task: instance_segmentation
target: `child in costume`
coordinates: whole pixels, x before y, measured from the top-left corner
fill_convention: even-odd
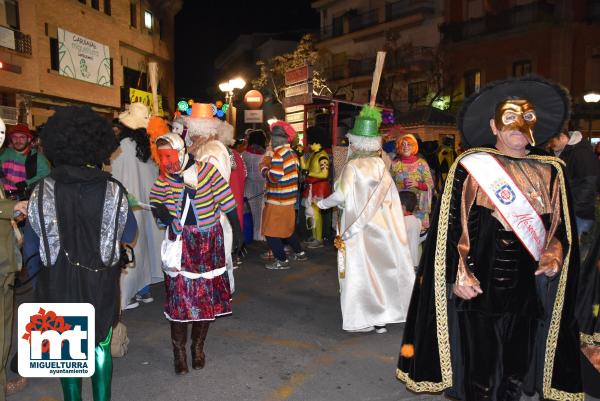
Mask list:
[[[418,200],[415,214],[421,221],[424,229],[429,228],[429,214],[431,210],[431,204],[434,185],[430,170],[426,161],[418,155],[419,146],[415,137],[410,134],[405,134],[396,141],[396,148],[397,158],[392,162],[391,172],[399,192],[407,190],[412,192],[416,195]]]

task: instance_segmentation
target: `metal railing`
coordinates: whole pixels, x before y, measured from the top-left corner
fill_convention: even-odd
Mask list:
[[[20,31],[4,26],[0,26],[0,47],[8,48],[22,54],[28,55],[32,55],[31,40],[31,36],[25,34]]]
[[[524,5],[514,7],[504,12],[495,15],[490,14],[483,17],[455,23],[445,24],[439,28],[445,40],[458,41],[478,36],[491,34],[516,28],[539,22],[550,22],[554,20],[554,5],[545,1],[537,1]]]
[[[339,23],[337,24],[333,24],[321,27],[317,34],[317,39],[321,41],[329,39],[335,37],[340,36],[344,34],[343,25]]]
[[[349,60],[348,65],[349,77],[354,77],[368,75],[372,74],[375,66],[375,58],[365,58],[367,59],[353,60]]]
[[[434,12],[435,8],[433,0],[399,0],[392,3],[386,4],[386,21],[389,21],[407,16],[413,14],[417,12]]]
[[[0,116],[6,125],[7,124],[14,125],[18,123],[18,111],[16,107],[4,106],[0,106]]]
[[[347,64],[339,64],[341,65],[336,65],[329,67],[325,69],[325,75],[328,80],[338,80],[343,79],[347,77]]]
[[[400,68],[421,65],[421,66],[429,64],[433,62],[435,57],[435,49],[432,47],[416,46],[407,50],[405,49],[397,49],[390,54],[389,63],[390,67]]]
[[[349,26],[349,32],[353,32],[364,29],[379,23],[379,19],[378,15],[379,11],[378,9],[374,9],[366,12],[355,15],[351,15],[348,20]]]

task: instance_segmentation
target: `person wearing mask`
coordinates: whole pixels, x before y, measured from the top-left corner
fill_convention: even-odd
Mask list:
[[[194,160],[193,156],[188,154],[183,139],[177,134],[167,133],[156,140],[162,171],[166,172],[155,181],[150,194],[150,201],[155,217],[166,228],[169,240],[182,240],[181,259],[177,268],[163,264],[166,292],[164,313],[170,324],[174,358],[174,370],[177,375],[189,373],[186,356],[187,328],[191,322],[191,345],[192,365],[193,369],[202,369],[205,365],[204,344],[210,323],[218,317],[232,314],[231,294],[226,265],[223,229],[220,223],[220,215],[226,216],[233,230],[233,249],[239,249],[241,234],[234,198],[229,185],[213,164]]]
[[[119,149],[113,154],[110,167],[112,175],[124,185],[130,195],[143,204],[148,204],[150,190],[159,172],[157,166],[151,158],[150,140],[146,130],[149,123],[149,110],[143,103],[132,103],[128,110],[119,115]],[[151,303],[153,299],[149,285],[163,281],[160,256],[160,247],[163,236],[150,212],[140,208],[135,208],[134,212],[139,228],[138,236],[135,242],[134,252],[135,256],[135,266],[124,269],[121,279],[121,309],[132,309],[137,307],[142,303]]]
[[[301,261],[307,260],[306,254],[302,249],[295,232],[296,224],[296,211],[295,207],[298,193],[298,178],[299,162],[297,157],[290,145],[297,135],[291,125],[283,121],[277,121],[271,125],[271,142],[263,160],[260,165],[262,173],[266,180],[265,206],[262,214],[261,233],[266,239],[275,259],[272,263],[266,263],[265,268],[272,270],[283,270],[291,268],[284,246],[284,240],[290,245],[293,251],[292,256],[294,260]]]
[[[0,155],[0,163],[1,167],[0,176],[6,194],[8,198],[19,200],[28,198],[28,192],[36,182],[50,173],[50,166],[45,156],[32,148],[33,135],[26,124],[19,123],[9,131],[8,136],[10,147],[4,149]]]
[[[575,312],[579,268],[578,247],[563,163],[535,146],[561,130],[570,114],[569,96],[564,88],[541,77],[529,75],[490,83],[465,101],[457,120],[465,150],[450,168],[421,257],[400,349],[397,376],[411,390],[417,392],[445,392],[449,397],[467,401],[519,401],[523,393],[547,400],[583,400],[580,366],[580,337]]]
[[[112,362],[110,348],[112,329],[118,318],[119,282],[121,271],[121,255],[119,243],[131,243],[135,239],[137,228],[135,218],[129,207],[125,188],[107,172],[102,170],[102,164],[109,164],[110,156],[118,147],[118,142],[108,121],[88,107],[69,106],[60,109],[50,118],[40,136],[46,153],[54,166],[49,176],[41,180],[33,190],[28,207],[28,218],[24,231],[24,259],[29,260],[32,255],[39,253],[42,266],[35,287],[36,301],[47,303],[91,303],[95,310],[95,372],[91,378],[93,401],[106,401],[111,400]],[[75,377],[60,378],[65,401],[82,401],[82,379]],[[115,216],[104,222],[104,216]]]

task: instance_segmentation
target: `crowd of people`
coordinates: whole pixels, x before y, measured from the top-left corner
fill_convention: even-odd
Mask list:
[[[111,342],[122,312],[154,301],[149,285],[164,281],[165,297],[164,314],[170,325],[175,374],[189,372],[186,346],[191,325],[191,368],[205,368],[204,344],[212,321],[232,313],[236,268],[243,265],[253,242],[263,243],[265,269],[284,270],[308,259],[311,251],[328,246],[336,247],[343,331],[385,333],[389,324],[406,322],[396,375],[411,391],[440,392],[464,400],[518,400],[523,392],[547,399],[582,399],[584,391],[598,396],[600,363],[598,239],[596,217],[600,176],[600,145],[593,149],[579,131],[565,131],[571,106],[565,89],[536,76],[492,83],[465,101],[457,122],[465,151],[456,156],[453,145],[443,138],[437,166],[429,166],[425,144],[416,135],[404,132],[391,140],[392,147],[383,147],[380,109],[366,105],[356,117],[340,164],[331,143],[331,133],[318,124],[307,129],[303,141],[291,125],[279,120],[265,129],[249,129],[236,143],[233,126],[214,116],[211,104],[193,103],[190,116],[178,116],[172,121],[150,114],[146,105],[133,103],[112,122],[88,108],[71,106],[58,109],[36,136],[22,123],[7,132],[8,146],[0,153],[2,185],[0,211],[3,304],[0,385],[15,393],[25,382],[6,383],[14,301],[13,284],[32,280],[38,302],[90,302],[96,308],[96,368],[91,380],[94,400],[110,400],[112,373]],[[81,400],[81,378],[61,378],[65,401]],[[6,129],[1,123],[0,136],[3,142]]]

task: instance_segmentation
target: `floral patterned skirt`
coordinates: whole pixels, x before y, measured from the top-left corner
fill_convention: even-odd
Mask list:
[[[212,320],[220,316],[231,314],[231,296],[227,271],[213,278],[188,278],[181,274],[175,277],[165,275],[166,298],[165,303],[165,316],[171,321],[201,321]],[[196,226],[185,226],[182,236],[183,241],[182,252],[182,271],[197,273],[207,273],[225,266],[224,241],[221,225],[217,223],[207,230],[200,231]]]

